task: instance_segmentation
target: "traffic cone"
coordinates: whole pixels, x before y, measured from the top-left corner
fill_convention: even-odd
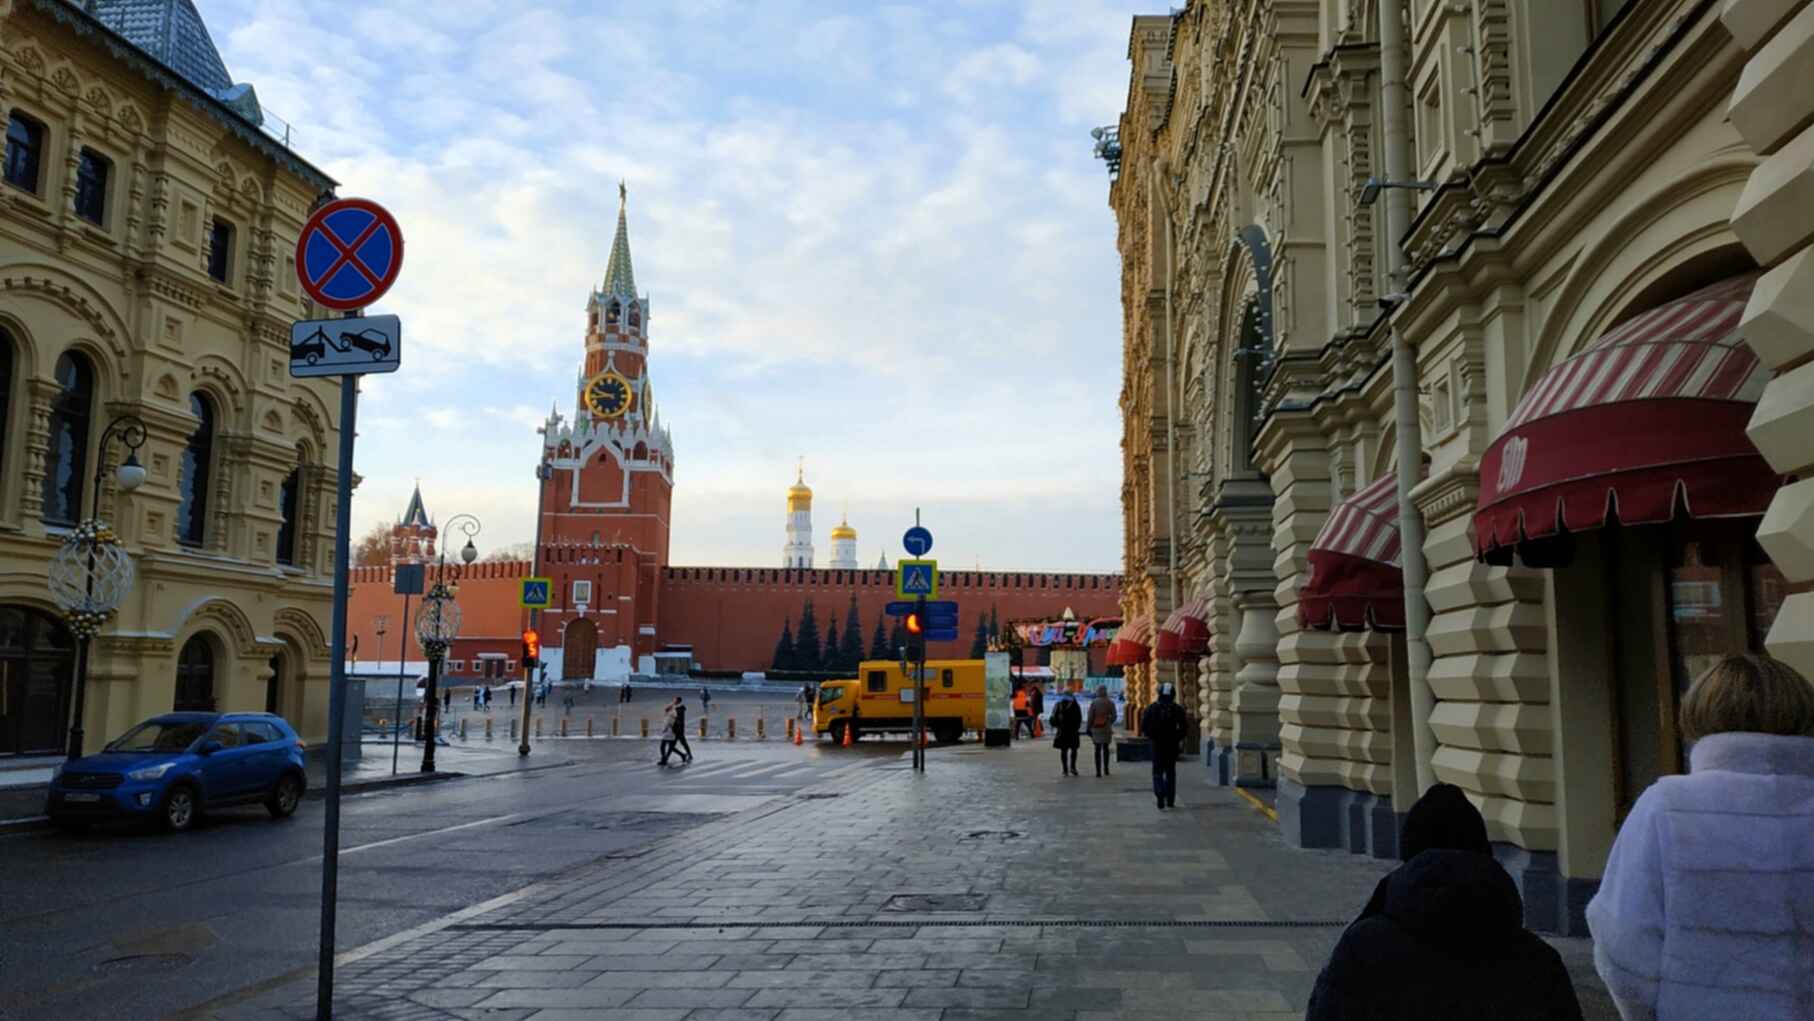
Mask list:
[[[853,743],[853,728],[847,723],[843,733],[842,746],[847,747],[851,747]]]
[[[795,722],[790,720],[790,729],[792,732],[792,741],[794,745],[798,746],[803,744],[803,732],[804,728]]]

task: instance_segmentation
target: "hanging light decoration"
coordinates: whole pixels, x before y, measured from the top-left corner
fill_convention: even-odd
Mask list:
[[[78,525],[64,540],[50,563],[48,581],[49,593],[78,638],[86,639],[94,636],[129,595],[135,580],[135,567],[118,538],[104,522],[90,518]]]

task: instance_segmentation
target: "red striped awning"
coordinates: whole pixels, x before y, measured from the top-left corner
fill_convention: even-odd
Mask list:
[[[1196,658],[1207,654],[1210,635],[1207,622],[1208,602],[1207,597],[1198,597],[1188,601],[1170,614],[1158,631],[1153,649],[1154,658],[1162,660],[1179,660]]]
[[[1668,522],[1679,504],[1692,518],[1761,515],[1781,482],[1749,440],[1745,429],[1769,375],[1738,333],[1738,324],[1757,277],[1752,274],[1718,283],[1625,321],[1587,348],[1546,372],[1520,401],[1482,459],[1474,535],[1476,554],[1494,563],[1509,564],[1515,547],[1530,566],[1559,566],[1568,560],[1566,543],[1523,544],[1602,526],[1611,518],[1628,525]]]
[[[1299,592],[1298,617],[1301,627],[1330,630],[1395,630],[1404,627],[1404,601],[1396,474],[1391,472],[1360,489],[1334,508],[1308,550],[1309,578]]]
[[[1138,617],[1124,625],[1114,641],[1110,643],[1106,658],[1107,664],[1126,666],[1147,662],[1151,653],[1150,645],[1153,629],[1151,615]]]

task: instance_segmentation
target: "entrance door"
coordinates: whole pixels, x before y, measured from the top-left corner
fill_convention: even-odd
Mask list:
[[[28,607],[0,605],[0,755],[52,754],[63,750],[75,660],[74,639],[61,622],[47,614]]]
[[[270,661],[271,677],[268,682],[265,703],[265,712],[280,715],[281,695],[284,678],[284,658],[281,654],[272,657]]]
[[[563,680],[580,679],[590,679],[593,674],[598,643],[597,628],[591,620],[580,619],[569,623],[564,631],[562,673]]]

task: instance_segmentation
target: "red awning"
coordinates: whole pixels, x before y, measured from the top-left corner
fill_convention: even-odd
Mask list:
[[[1761,515],[1781,482],[1749,440],[1745,429],[1769,375],[1736,331],[1756,276],[1750,274],[1713,285],[1624,322],[1583,351],[1549,370],[1523,397],[1482,459],[1473,537],[1477,554],[1493,563],[1509,563],[1515,546],[1531,566],[1559,566],[1567,560],[1565,544],[1557,543],[1554,555],[1524,543],[1604,526],[1610,518],[1627,525],[1668,522],[1679,506],[1696,518]]]
[[[1150,642],[1153,628],[1151,616],[1144,616],[1124,625],[1117,637],[1110,645],[1106,657],[1106,662],[1110,665],[1128,666],[1146,662],[1150,657]]]
[[[1200,657],[1208,653],[1209,631],[1207,623],[1208,601],[1206,597],[1198,597],[1173,610],[1158,631],[1153,649],[1154,658],[1164,660],[1179,660]]]
[[[1335,507],[1308,550],[1309,578],[1299,592],[1298,619],[1302,627],[1331,630],[1396,630],[1404,627],[1404,599],[1397,497],[1397,477],[1394,470],[1362,488]]]

